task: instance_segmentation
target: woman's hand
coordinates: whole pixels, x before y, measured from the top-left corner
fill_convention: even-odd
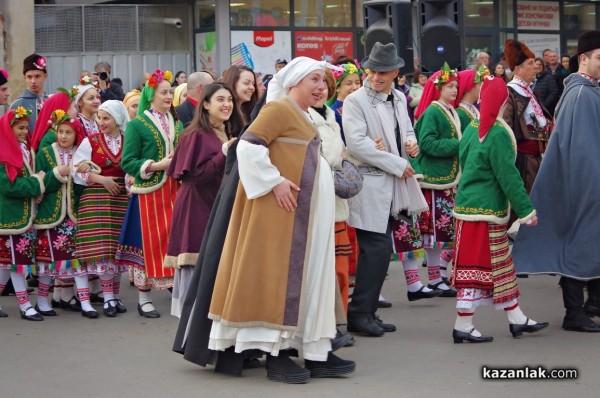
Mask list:
[[[69,175],[70,173],[70,167],[65,165],[60,165],[62,166],[58,166],[58,171],[59,175],[64,177]]]
[[[152,171],[159,171],[168,170],[172,161],[173,153],[172,153],[167,156],[159,161],[151,164],[150,169]]]
[[[528,227],[533,227],[537,226],[538,222],[538,218],[537,216],[533,216],[532,218],[528,220],[525,224]]]
[[[81,162],[83,163],[79,163],[76,167],[76,172],[79,173],[85,173],[90,171],[91,170],[91,166],[86,162]]]
[[[43,171],[39,171],[37,174],[39,177],[43,179],[44,178],[46,173]]]
[[[297,207],[297,202],[295,198],[292,193],[292,189],[300,192],[300,188],[295,184],[287,179],[284,180],[284,181],[272,188],[272,190],[276,198],[278,204],[280,208],[287,210],[289,212],[293,212]]]
[[[117,177],[106,177],[102,176],[102,180],[101,184],[103,185],[105,189],[107,189],[112,196],[117,196],[119,195],[121,191],[120,187],[116,181]]]
[[[35,198],[35,200],[36,204],[40,204],[42,201],[44,197],[44,195],[41,195]]]
[[[414,141],[411,140],[407,141],[405,146],[407,152],[409,156],[414,158],[418,156],[420,152],[418,144]]]

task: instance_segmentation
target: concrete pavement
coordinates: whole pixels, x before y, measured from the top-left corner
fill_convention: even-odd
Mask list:
[[[10,318],[0,318],[0,398],[31,396],[48,398],[61,397],[145,397],[269,397],[281,394],[286,397],[482,397],[562,397],[579,393],[590,396],[600,391],[600,335],[567,332],[560,329],[563,313],[561,294],[557,277],[539,276],[519,280],[522,295],[521,305],[526,315],[538,321],[550,321],[549,329],[514,340],[509,332],[506,314],[489,307],[480,308],[475,317],[475,326],[485,334],[494,336],[494,342],[486,344],[453,344],[451,336],[455,317],[454,298],[439,298],[408,303],[406,296],[404,277],[399,263],[392,263],[383,294],[394,306],[379,312],[384,321],[396,324],[399,330],[379,338],[357,337],[355,346],[338,350],[340,357],[357,361],[357,371],[349,377],[341,379],[314,379],[305,385],[288,385],[267,381],[265,369],[246,370],[241,378],[215,374],[211,368],[200,368],[170,351],[178,320],[170,315],[170,297],[168,292],[152,292],[155,305],[162,315],[161,319],[144,319],[136,311],[137,292],[126,283],[122,283],[122,295],[129,311],[112,318],[85,319],[79,313],[59,311],[59,317],[48,317],[42,322],[28,322],[19,318],[16,297],[1,297],[0,302]],[[576,368],[580,372],[578,380],[530,381],[488,381],[481,378],[483,364],[493,367],[515,367]],[[420,274],[426,278],[424,267]]]

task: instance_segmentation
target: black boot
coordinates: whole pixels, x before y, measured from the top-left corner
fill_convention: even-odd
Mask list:
[[[588,299],[584,306],[584,310],[586,314],[590,317],[600,317],[600,279],[587,281]]]
[[[329,352],[328,357],[326,361],[321,361],[305,360],[305,367],[309,370],[312,377],[342,377],[355,371],[356,364],[354,361],[344,360],[334,355],[333,353]]]
[[[241,353],[236,353],[234,347],[230,347],[224,351],[218,353],[217,360],[215,367],[215,372],[219,373],[223,373],[235,376],[241,376],[244,364],[244,355]]]
[[[293,384],[302,384],[307,382],[310,377],[311,373],[309,370],[303,368],[290,359],[288,350],[281,350],[278,356],[267,355],[267,376],[270,380]]]
[[[583,308],[584,302],[584,294],[583,289],[586,283],[585,281],[576,280],[572,278],[562,277],[561,282],[564,305],[566,310],[566,314],[563,321],[563,329],[570,331],[589,332],[600,332],[600,326],[591,320],[585,313]]]

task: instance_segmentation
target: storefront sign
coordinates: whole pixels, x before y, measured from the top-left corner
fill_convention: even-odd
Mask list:
[[[516,6],[517,12],[517,29],[540,30],[560,30],[560,10],[559,3],[554,1],[518,1]]]
[[[345,55],[352,57],[354,53],[353,44],[353,36],[352,32],[314,31],[295,31],[295,56],[304,56],[319,60],[332,61],[341,55]]]
[[[274,73],[274,63],[276,59],[283,58],[289,61],[291,60],[291,31],[231,31],[231,63],[246,65],[263,74]]]
[[[544,50],[549,49],[560,53],[560,34],[542,34],[538,33],[536,34],[520,33],[518,36],[518,40],[524,43],[534,52],[536,56],[541,57]]]
[[[216,32],[204,32],[202,33],[196,33],[196,64],[198,70],[209,70],[216,71],[216,63],[217,53],[215,44],[216,42]]]

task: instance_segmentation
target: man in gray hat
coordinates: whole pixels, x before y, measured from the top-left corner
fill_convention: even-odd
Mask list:
[[[362,66],[369,71],[363,87],[348,96],[344,102],[343,126],[349,155],[357,161],[364,179],[362,192],[349,200],[350,211],[349,224],[356,229],[360,250],[355,285],[348,311],[348,330],[371,336],[379,336],[396,330],[394,325],[383,323],[375,314],[381,289],[387,272],[392,251],[392,239],[391,232],[393,219],[419,210],[420,206],[426,205],[415,177],[415,170],[409,165],[408,156],[418,156],[418,144],[407,112],[406,97],[399,91],[394,89],[394,82],[404,62],[397,54],[396,46],[392,43],[384,45],[376,42],[367,58],[363,60]]]

